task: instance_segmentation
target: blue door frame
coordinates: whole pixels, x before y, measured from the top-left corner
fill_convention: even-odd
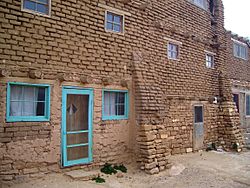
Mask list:
[[[61,150],[62,154],[61,155],[62,166],[64,167],[71,166],[79,164],[84,164],[91,163],[93,159],[92,154],[92,134],[93,104],[93,89],[83,89],[75,87],[68,87],[64,86],[62,92],[62,117],[61,138]],[[88,132],[88,143],[71,145],[67,145],[67,134],[74,134],[74,132],[67,132],[66,118],[67,108],[67,96],[68,94],[77,95],[87,95],[89,96],[88,107],[88,131],[79,131],[76,133],[81,133]],[[67,148],[81,146],[85,146],[88,145],[88,158],[84,158],[75,160],[68,160],[67,157]]]

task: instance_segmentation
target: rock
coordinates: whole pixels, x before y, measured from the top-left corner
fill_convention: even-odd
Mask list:
[[[172,176],[176,176],[182,173],[182,172],[185,168],[185,166],[181,164],[176,164],[172,166],[169,171],[169,175]]]
[[[121,172],[117,172],[116,177],[119,178],[123,178],[124,176],[125,175]]]

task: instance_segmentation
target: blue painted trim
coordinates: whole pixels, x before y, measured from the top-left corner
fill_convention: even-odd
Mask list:
[[[84,164],[92,162],[93,158],[92,149],[93,142],[92,141],[92,133],[93,113],[93,89],[88,89],[76,87],[68,86],[64,86],[62,89],[62,118],[61,139],[62,137],[61,144],[61,153],[62,151],[61,159],[62,163],[60,164],[65,167],[80,164]],[[66,129],[66,115],[67,95],[69,94],[77,94],[88,95],[89,97],[89,102],[88,117],[89,115],[88,122],[88,131],[84,130],[80,131],[73,131],[67,132]],[[80,146],[81,144],[71,145],[67,145],[67,141],[66,136],[68,134],[85,133],[83,132],[88,132],[88,144],[83,144],[84,145],[88,145],[88,158],[85,158],[71,161],[67,160],[67,148]]]
[[[67,148],[70,148],[84,146],[88,146],[90,144],[86,143],[81,143],[83,144],[77,144],[67,145]]]
[[[66,133],[68,134],[75,134],[86,133],[90,132],[88,130],[85,130],[81,131],[72,131]]]
[[[103,89],[102,92],[102,120],[121,120],[128,119],[129,111],[129,95],[128,90],[115,90],[107,89]],[[105,116],[104,113],[104,92],[112,92],[121,93],[125,93],[125,115],[121,116],[116,115],[110,116]]]
[[[6,122],[43,122],[50,121],[50,90],[51,92],[50,85],[48,84],[36,84],[17,82],[8,82],[7,87],[7,93],[6,112]],[[11,89],[11,85],[27,86],[36,87],[44,87],[46,88],[45,93],[46,91],[45,102],[45,116],[10,116],[10,103]]]

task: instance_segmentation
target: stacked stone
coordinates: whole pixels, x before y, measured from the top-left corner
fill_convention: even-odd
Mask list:
[[[219,131],[220,137],[219,136],[220,144],[225,147],[223,148],[230,149],[237,149],[237,151],[241,151],[244,145],[244,141],[242,131],[240,127],[240,124],[239,115],[236,111],[234,102],[223,102],[221,105],[221,107],[220,118],[223,123],[223,126],[219,127]],[[237,148],[234,148],[235,146],[236,143]]]
[[[168,157],[170,153],[168,149],[166,141],[169,135],[165,134],[159,134],[159,131],[164,128],[164,126],[158,125],[142,125],[139,130],[137,139],[139,147],[140,153],[138,160],[141,164],[141,169],[145,170],[146,173],[152,174],[156,174],[166,169],[168,165]]]

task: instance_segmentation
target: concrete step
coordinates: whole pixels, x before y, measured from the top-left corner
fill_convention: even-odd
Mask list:
[[[75,170],[63,173],[67,176],[74,180],[80,180],[85,181],[92,180],[94,178],[98,177],[100,175],[100,171],[99,170],[91,171],[86,171],[82,169],[78,170]]]

